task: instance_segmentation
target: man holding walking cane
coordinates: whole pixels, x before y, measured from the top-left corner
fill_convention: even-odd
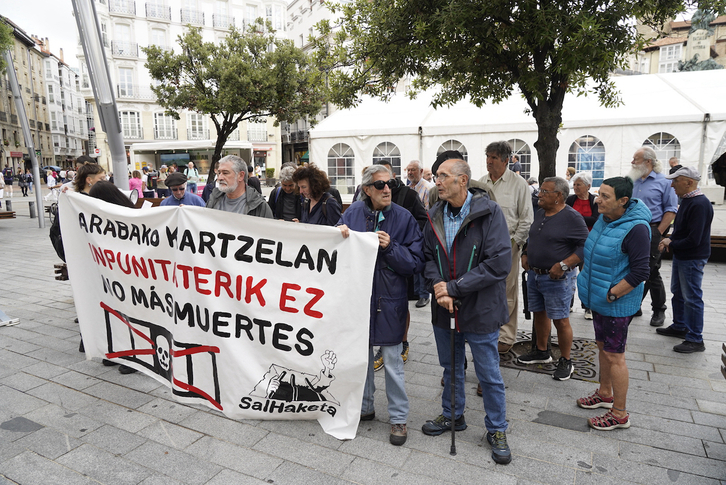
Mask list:
[[[499,206],[491,201],[485,190],[470,187],[471,171],[466,161],[453,159],[445,162],[438,168],[436,184],[440,201],[429,211],[429,222],[424,229],[425,280],[436,297],[432,303],[432,320],[440,365],[444,368],[444,389],[442,395],[442,414],[424,424],[422,430],[426,435],[436,436],[450,430],[463,431],[467,426],[463,415],[465,406],[464,381],[465,340],[469,343],[478,380],[482,384],[487,440],[492,448],[492,458],[496,463],[507,464],[512,460],[505,432],[508,426],[506,415],[505,388],[499,367],[498,340],[500,327],[509,320],[506,293],[506,279],[511,267],[511,243],[505,218]],[[456,388],[454,410],[450,401],[452,384]],[[454,313],[455,329],[450,329],[450,313]],[[454,335],[454,356],[450,344],[452,331]],[[454,307],[454,300],[462,301],[459,310]]]

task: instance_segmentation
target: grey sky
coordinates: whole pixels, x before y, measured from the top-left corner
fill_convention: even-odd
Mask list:
[[[76,58],[77,46],[77,30],[71,0],[0,0],[0,13],[14,22],[29,35],[35,35],[39,37],[48,37],[51,52],[59,57],[61,47],[63,48],[65,62],[72,67],[78,67],[78,62]]]

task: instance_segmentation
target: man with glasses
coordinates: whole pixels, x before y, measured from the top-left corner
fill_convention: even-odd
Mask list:
[[[456,431],[468,428],[464,416],[465,403],[464,382],[465,341],[469,343],[477,376],[483,388],[483,401],[485,413],[486,438],[492,449],[492,458],[496,463],[507,464],[512,460],[505,432],[507,431],[505,389],[499,366],[498,340],[500,327],[507,321],[506,280],[511,264],[511,245],[505,217],[500,207],[489,198],[486,191],[470,185],[471,171],[465,160],[449,159],[437,168],[436,185],[440,200],[429,211],[430,222],[424,228],[425,279],[436,297],[432,305],[432,321],[440,365],[444,368],[444,386],[441,415],[425,423],[422,428],[424,434],[435,436],[451,430],[452,420]],[[452,312],[456,322],[454,376],[451,375],[452,359],[450,341],[451,336],[450,321]],[[455,409],[451,409],[450,397],[452,377],[457,388]],[[455,299],[461,302],[459,310],[454,305]]]
[[[508,163],[511,153],[511,147],[507,141],[497,141],[489,144],[486,149],[486,162],[488,174],[480,179],[486,186],[503,211],[509,232],[512,254],[512,266],[506,281],[507,300],[509,315],[508,321],[500,330],[498,346],[498,351],[503,354],[509,351],[516,342],[518,324],[519,306],[520,252],[528,236],[529,229],[533,219],[533,210],[531,194],[527,181],[516,172],[508,169]]]
[[[195,194],[186,191],[187,181],[187,177],[180,173],[176,172],[166,177],[166,185],[173,195],[165,198],[160,204],[162,206],[181,206],[188,205],[201,207],[205,207],[205,204],[202,198]]]
[[[589,234],[583,216],[564,202],[569,194],[569,184],[565,179],[558,177],[549,177],[544,179],[538,194],[540,210],[536,213],[521,259],[522,267],[528,271],[527,289],[529,310],[534,313],[534,326],[536,333],[536,345],[531,353],[517,357],[521,364],[549,363],[553,361],[548,344],[552,321],[556,328],[561,356],[553,374],[553,379],[562,381],[570,378],[574,369],[570,355],[572,344],[573,334],[569,319],[570,304],[575,288],[577,273],[575,268],[583,259],[585,242]]]
[[[403,359],[401,355],[403,337],[406,327],[406,310],[408,306],[407,278],[423,269],[422,235],[417,222],[407,209],[392,203],[392,189],[397,184],[391,171],[383,165],[372,165],[364,171],[361,186],[364,200],[354,202],[342,216],[338,225],[344,238],[348,236],[350,230],[362,232],[374,232],[378,235],[379,246],[373,279],[370,313],[369,358],[361,412],[361,422],[375,419],[374,400],[374,360],[373,347],[379,345],[385,362],[385,382],[391,430],[389,439],[392,445],[400,446],[406,442],[409,404],[405,389]]]
[[[217,173],[218,187],[213,190],[205,207],[246,215],[269,218],[273,218],[273,213],[261,194],[255,190],[247,190],[247,165],[244,160],[234,155],[229,155],[220,159]]]

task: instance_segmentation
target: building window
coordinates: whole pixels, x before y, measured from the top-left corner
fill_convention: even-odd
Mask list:
[[[127,68],[119,68],[119,80],[118,91],[119,97],[133,97],[134,94],[133,89],[133,69]]]
[[[187,120],[187,138],[190,140],[205,140],[209,139],[209,135],[207,127],[207,121],[204,115],[196,113],[188,113]]]
[[[446,151],[453,150],[459,151],[463,155],[464,160],[468,162],[468,152],[466,148],[462,143],[456,140],[452,139],[445,142],[441,145],[437,151],[437,157]]]
[[[254,24],[254,23],[258,17],[257,12],[257,7],[254,5],[247,5],[245,11],[245,19],[248,25]]]
[[[355,157],[351,147],[343,143],[338,143],[331,148],[328,155],[328,175],[331,185],[336,188],[342,193],[353,194],[355,190],[355,184],[354,167]]]
[[[681,60],[682,44],[673,45],[661,47],[659,52],[660,56],[659,61],[659,73],[668,73],[677,71],[678,60]]]
[[[671,157],[676,157],[680,159],[681,153],[681,147],[680,143],[676,137],[668,133],[660,132],[652,135],[643,142],[643,146],[652,148],[656,153],[657,159],[661,161],[666,168],[667,168],[666,164]]]
[[[142,132],[140,119],[140,115],[138,112],[128,111],[123,111],[118,114],[122,128],[124,138],[138,139],[142,138]]]
[[[166,33],[164,29],[155,28],[151,30],[151,44],[163,49],[167,46],[166,39]]]
[[[605,149],[601,141],[596,136],[584,136],[577,139],[571,146],[568,155],[568,166],[574,167],[577,172],[589,172],[592,176],[593,182],[591,187],[599,187],[604,179],[605,157]]]
[[[53,87],[52,85],[48,85],[48,90],[49,102],[52,103],[54,102],[54,92]]]
[[[248,141],[264,142],[268,141],[267,125],[266,120],[263,118],[259,120],[253,119],[247,121],[247,127]]]
[[[399,149],[395,144],[388,142],[382,142],[374,149],[372,163],[377,164],[382,160],[388,160],[391,164],[395,176],[400,177],[401,175],[401,157]]]
[[[517,155],[522,166],[521,175],[526,179],[531,176],[531,150],[527,143],[518,139],[510,139],[508,142],[512,148],[512,154]]]
[[[175,120],[172,116],[162,113],[154,113],[154,139],[177,139],[176,124]]]

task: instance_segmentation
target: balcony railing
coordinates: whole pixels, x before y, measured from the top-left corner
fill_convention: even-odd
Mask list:
[[[234,17],[229,16],[224,14],[212,14],[213,24],[213,28],[226,29],[234,25]]]
[[[171,7],[160,3],[145,3],[146,17],[151,18],[162,20],[171,21]]]
[[[138,58],[138,44],[136,43],[116,41],[112,41],[111,44],[112,54],[116,56],[129,57]]]
[[[209,134],[209,130],[197,130],[187,129],[187,140],[210,140]]]
[[[247,137],[248,135],[248,141],[253,141],[264,142],[268,141],[267,131],[262,132],[260,131],[256,131],[248,130]]]
[[[109,11],[112,13],[136,16],[136,9],[134,1],[122,0],[109,0]]]
[[[117,98],[122,99],[156,100],[156,97],[152,90],[148,87],[142,87],[138,85],[127,85],[117,85]]]
[[[154,138],[158,140],[178,140],[178,133],[176,129],[160,129],[154,128]]]
[[[205,25],[205,20],[204,13],[196,9],[188,8],[183,8],[180,10],[181,14],[181,24]]]
[[[0,111],[0,121],[5,122],[7,122],[7,113],[3,111]]]

